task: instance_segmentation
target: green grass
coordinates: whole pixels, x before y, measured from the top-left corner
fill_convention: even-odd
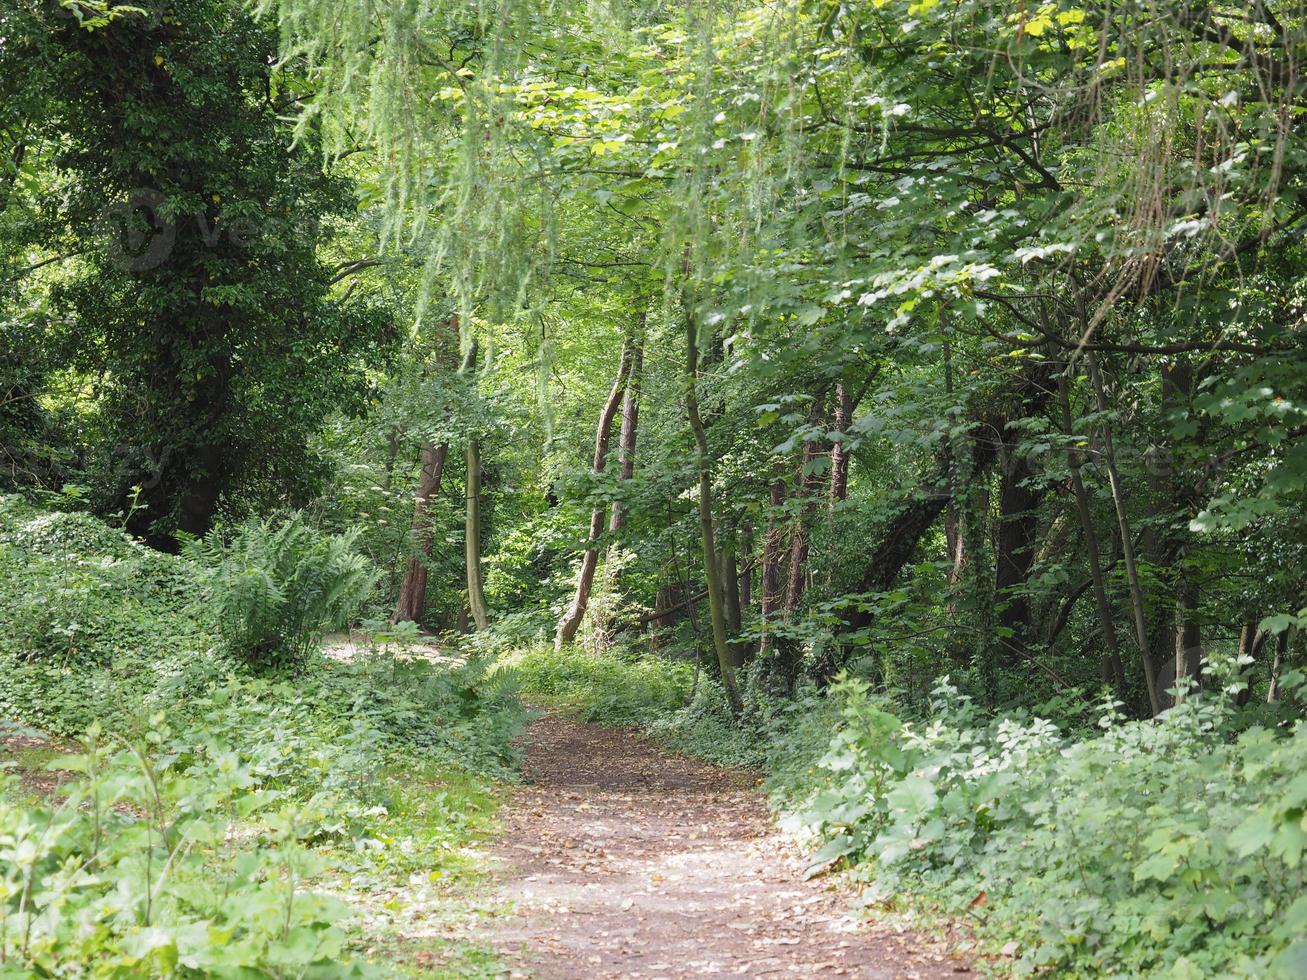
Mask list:
[[[688,705],[693,685],[694,668],[690,664],[650,656],[639,658],[618,652],[596,657],[572,646],[557,652],[546,645],[513,652],[499,660],[501,669],[510,669],[524,693],[533,699],[581,720],[621,727],[646,728]]]

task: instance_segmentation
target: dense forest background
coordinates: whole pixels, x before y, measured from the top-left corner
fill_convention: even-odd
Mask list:
[[[0,481],[9,515],[5,705],[15,717],[77,735],[96,713],[60,695],[121,656],[120,578],[65,546],[29,545],[41,513],[128,532],[136,562],[188,562],[174,596],[216,615],[208,649],[262,675],[299,676],[324,629],[366,621],[375,635],[451,634],[448,643],[602,719],[649,726],[702,753],[772,769],[827,865],[878,864],[883,880],[958,906],[1007,891],[995,935],[1040,932],[1022,905],[1037,893],[1054,906],[1028,966],[1292,974],[1304,961],[1302,668],[1307,664],[1307,258],[1306,11],[1296,0],[997,3],[975,0],[623,3],[445,2],[15,0],[0,11]],[[1044,859],[1005,853],[1014,840],[1037,841]]]

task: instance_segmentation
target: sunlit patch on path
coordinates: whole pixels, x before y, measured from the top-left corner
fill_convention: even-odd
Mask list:
[[[509,807],[499,853],[506,869],[491,925],[491,939],[521,974],[549,978],[669,978],[701,975],[890,978],[955,976],[968,968],[919,935],[882,926],[867,927],[849,913],[849,898],[822,881],[802,881],[802,857],[774,830],[753,777],[672,755],[633,735],[547,715],[533,724],[527,737],[527,784]]]

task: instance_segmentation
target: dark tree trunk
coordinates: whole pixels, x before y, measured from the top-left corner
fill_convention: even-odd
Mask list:
[[[421,623],[424,613],[428,574],[426,563],[432,552],[432,541],[429,511],[430,502],[439,492],[448,445],[444,443],[434,447],[424,442],[421,452],[421,468],[412,529],[414,550],[400,588],[396,606],[391,618],[392,622],[410,621]]]

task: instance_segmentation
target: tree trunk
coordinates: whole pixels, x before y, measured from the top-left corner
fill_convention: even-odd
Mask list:
[[[1245,685],[1236,697],[1236,704],[1241,707],[1247,705],[1251,699],[1253,667],[1269,635],[1265,631],[1258,629],[1256,616],[1246,622],[1241,628],[1238,652],[1238,659],[1246,681]]]
[[[762,633],[758,655],[765,655],[773,642],[768,628],[775,618],[782,598],[781,583],[781,568],[782,548],[784,536],[781,521],[776,512],[785,502],[785,483],[783,465],[779,460],[775,463],[770,493],[772,513],[769,517],[765,538],[762,573],[760,577]]]
[[[840,437],[833,442],[831,453],[830,501],[834,504],[847,499],[850,458],[850,454],[846,444],[847,432],[852,421],[854,402],[845,385],[841,383],[836,386],[834,428]]]
[[[1093,525],[1088,496],[1084,484],[1081,470],[1083,459],[1080,451],[1068,441],[1066,451],[1072,489],[1086,550],[1086,558],[1095,599],[1096,611],[1107,652],[1103,660],[1103,680],[1115,686],[1118,691],[1124,691],[1125,678],[1116,626],[1107,592],[1097,538]],[[1058,375],[1058,388],[1061,404],[1065,434],[1069,438],[1074,434],[1067,379],[1064,372]]]
[[[448,446],[446,442],[434,447],[424,442],[421,452],[421,470],[412,528],[414,540],[414,551],[400,587],[397,603],[391,618],[392,622],[410,621],[421,622],[424,611],[428,575],[426,561],[431,556],[432,548],[431,530],[428,510],[431,499],[439,493]]]
[[[622,406],[622,417],[619,440],[620,479],[625,482],[633,478],[638,431],[639,401],[641,388],[643,358],[643,338],[646,314],[642,310],[638,315],[635,335],[632,339],[630,360]],[[621,529],[624,519],[621,502],[613,501],[609,529],[613,534]]]
[[[1120,479],[1116,466],[1110,425],[1105,419],[1101,428],[1102,445],[1112,498],[1118,521],[1123,559],[1131,596],[1136,641],[1141,658],[1148,694],[1150,711],[1155,717],[1162,709],[1157,674],[1150,651],[1145,616],[1145,600],[1139,578],[1131,532]],[[1108,410],[1108,401],[1096,360],[1092,353],[1086,353],[1086,361],[1095,392],[1098,411],[1105,414]]]
[[[604,508],[593,507],[587,537],[587,548],[583,554],[573,601],[557,625],[554,649],[558,650],[573,640],[586,611],[598,560],[597,542],[602,532],[604,520]],[[592,462],[592,472],[598,476],[606,467],[611,426],[622,397],[630,364],[630,344],[623,344],[617,376],[601,412],[596,432],[595,447]]]
[[[728,642],[723,582],[715,544],[710,458],[706,432],[700,413],[696,388],[698,377],[698,347],[697,326],[688,304],[685,310],[687,346],[685,403],[690,426],[695,440],[699,488],[698,508],[701,531],[704,569],[708,592],[714,647],[729,708],[733,716],[738,716],[742,709],[742,700],[736,679],[734,661]]]
[[[466,451],[466,494],[465,553],[467,573],[468,602],[472,618],[478,632],[489,628],[489,613],[485,596],[481,564],[481,459],[478,441],[474,438],[469,441]]]
[[[489,628],[489,613],[484,591],[481,561],[481,459],[478,439],[473,434],[468,441],[465,452],[465,489],[466,503],[465,526],[465,559],[469,610],[478,632]],[[459,370],[460,375],[469,376],[475,365],[478,347],[474,339]]]
[[[742,612],[750,610],[752,605],[752,567],[754,563],[752,553],[753,544],[752,523],[746,521],[743,527],[741,537],[741,553],[743,557],[743,567],[738,580],[738,586],[740,597],[740,608]]]
[[[785,622],[790,622],[798,608],[806,584],[807,564],[810,548],[810,531],[818,504],[818,492],[819,478],[812,472],[819,453],[820,442],[815,439],[808,439],[805,443],[797,481],[803,501],[791,535],[789,565],[782,616]],[[818,399],[811,408],[810,421],[814,423],[820,421],[824,413],[823,399]]]
[[[1182,570],[1177,585],[1174,655],[1175,661],[1175,680],[1178,685],[1182,678],[1188,678],[1196,685],[1200,680],[1203,657],[1201,642],[1201,625],[1195,620],[1198,604],[1198,592],[1190,576]],[[1185,695],[1181,694],[1176,700],[1181,702]]]

